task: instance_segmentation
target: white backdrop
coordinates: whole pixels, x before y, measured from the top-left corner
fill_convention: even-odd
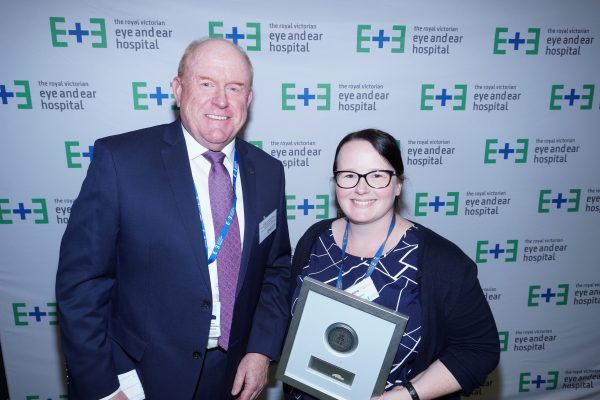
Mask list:
[[[478,263],[480,279],[495,314],[503,349],[500,366],[472,397],[484,399],[579,399],[600,397],[600,348],[598,344],[600,289],[596,238],[600,235],[599,121],[600,3],[593,1],[486,1],[436,2],[381,1],[279,2],[262,0],[205,2],[191,1],[3,1],[1,5],[0,117],[2,122],[0,157],[0,241],[0,335],[11,399],[66,399],[54,298],[54,283],[59,242],[92,154],[90,147],[96,138],[173,120],[171,84],[182,51],[193,38],[222,34],[246,49],[255,66],[255,98],[244,137],[286,163],[288,215],[292,245],[315,220],[336,215],[330,177],[334,149],[345,133],[373,126],[391,133],[400,141],[408,177],[403,189],[404,214],[450,238]]]

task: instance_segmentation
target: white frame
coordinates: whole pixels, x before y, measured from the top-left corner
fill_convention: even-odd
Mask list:
[[[307,277],[303,282],[277,371],[277,378],[286,383],[322,400],[362,400],[382,394],[385,388],[386,381],[408,320],[407,316],[372,302],[363,299],[311,278]],[[336,323],[341,323],[350,327],[355,331],[358,341],[357,347],[347,353],[336,352],[327,342],[325,335],[327,328]],[[324,369],[320,371],[308,365]]]

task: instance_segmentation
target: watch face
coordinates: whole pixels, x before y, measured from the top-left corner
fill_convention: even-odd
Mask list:
[[[328,327],[325,334],[328,345],[334,350],[341,353],[348,353],[354,350],[358,344],[358,337],[355,331],[349,325],[340,322],[332,324]]]

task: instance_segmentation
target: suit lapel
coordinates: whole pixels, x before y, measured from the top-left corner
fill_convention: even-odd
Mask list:
[[[236,140],[236,150],[238,154],[242,187],[244,202],[244,228],[243,249],[237,288],[237,293],[239,293],[249,266],[249,262],[255,235],[255,229],[258,225],[256,209],[255,205],[259,203],[257,202],[256,183],[256,175],[253,161],[248,155],[248,144],[240,140]]]
[[[207,264],[207,256],[205,247],[203,243],[202,229],[200,221],[199,212],[194,194],[194,185],[190,167],[189,160],[180,120],[177,120],[167,126],[163,137],[164,141],[164,146],[162,149],[162,157],[172,191],[178,208],[182,223],[187,233],[187,239],[194,252],[196,260],[202,279],[206,286],[207,292],[211,291],[209,274]]]

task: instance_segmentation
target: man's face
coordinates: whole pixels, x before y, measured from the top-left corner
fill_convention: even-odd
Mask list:
[[[247,111],[252,99],[251,80],[250,68],[245,58],[237,48],[225,41],[209,41],[200,45],[187,58],[182,76],[173,78],[172,86],[177,104],[180,108],[180,114],[183,124],[190,134],[203,146],[214,151],[219,151],[233,140],[247,119]]]

